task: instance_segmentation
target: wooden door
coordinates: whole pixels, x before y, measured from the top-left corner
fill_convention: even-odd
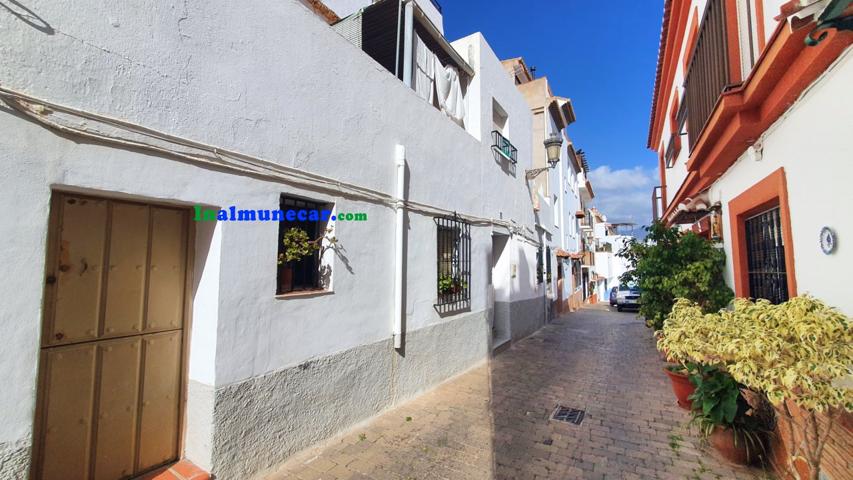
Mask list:
[[[34,479],[126,479],[178,458],[183,372],[183,355],[189,219],[187,210],[62,193],[53,195],[48,253],[36,431]]]

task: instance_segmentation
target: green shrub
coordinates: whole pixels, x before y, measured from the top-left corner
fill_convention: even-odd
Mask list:
[[[629,270],[621,278],[622,284],[635,284],[641,288],[640,313],[646,320],[647,325],[657,330],[662,328],[664,320],[670,312],[676,298],[686,298],[700,305],[703,311],[712,312],[724,307],[732,300],[734,294],[724,282],[725,253],[709,241],[691,232],[682,232],[675,228],[668,228],[657,222],[646,228],[647,235],[644,241],[632,240],[617,255],[627,260]]]

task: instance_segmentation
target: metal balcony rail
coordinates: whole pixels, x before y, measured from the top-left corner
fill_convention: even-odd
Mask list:
[[[517,148],[513,146],[513,144],[498,131],[494,130],[492,133],[493,144],[492,145],[493,150],[514,164],[516,164],[518,152]]]
[[[725,0],[709,0],[703,18],[691,57],[685,81],[685,100],[687,111],[687,127],[691,151],[692,150],[711,115],[718,99],[726,88],[730,79],[725,4]]]

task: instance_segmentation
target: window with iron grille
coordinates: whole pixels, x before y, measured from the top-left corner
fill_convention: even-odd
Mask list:
[[[546,280],[549,284],[552,280],[552,271],[551,252],[550,247],[546,247],[546,256],[545,260],[546,264]]]
[[[751,297],[767,299],[775,304],[785,302],[788,298],[787,274],[785,260],[785,248],[782,231],[780,211],[778,206],[745,220],[745,226],[747,250],[749,289]]]
[[[319,251],[297,260],[279,263],[277,273],[277,295],[296,292],[322,289],[321,280],[321,261]],[[302,221],[296,220],[290,221],[286,220],[279,222],[278,245],[279,258],[282,258],[285,252],[284,239],[287,232],[294,228],[303,230],[311,241],[324,236],[327,222],[321,221]],[[283,195],[280,200],[280,207],[281,211],[296,210],[331,210],[330,205]]]
[[[460,219],[456,215],[452,217],[438,217],[434,219],[437,226],[437,302],[435,306],[439,313],[446,313],[470,309],[470,284],[471,278],[470,271],[471,255],[470,224]]]
[[[543,283],[543,254],[541,248],[537,248],[537,257],[536,274],[537,284]]]

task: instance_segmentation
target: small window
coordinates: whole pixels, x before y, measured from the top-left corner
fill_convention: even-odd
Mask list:
[[[537,259],[536,274],[537,284],[543,284],[543,253],[541,248],[537,248]]]
[[[779,304],[788,300],[788,290],[784,238],[782,231],[780,208],[776,207],[754,216],[745,220],[746,241],[748,265],[748,273],[750,296],[754,298],[766,299],[775,304]]]
[[[545,260],[546,264],[546,281],[550,284],[552,280],[552,270],[551,251],[550,247],[546,247],[546,256]]]
[[[470,308],[471,277],[470,270],[471,257],[470,224],[455,217],[435,217],[437,228],[437,302],[435,306],[439,313],[447,313],[465,310]]]
[[[553,199],[552,204],[554,208],[553,209],[554,224],[555,226],[559,226],[559,216],[560,210],[558,204],[558,197],[555,193],[555,195],[553,195]]]
[[[331,205],[283,195],[280,202],[280,210],[284,214],[291,210],[299,211],[304,210],[309,212],[316,211],[317,214],[310,216],[314,218],[302,221],[292,217],[290,221],[285,214],[279,224],[278,243],[278,264],[276,293],[280,295],[299,292],[320,291],[329,287],[330,268],[322,263],[322,249],[328,221],[327,215],[322,215],[324,211],[331,211]],[[286,261],[285,238],[291,230],[302,231],[298,235],[308,240],[313,246],[309,248],[310,253],[300,258]]]
[[[492,103],[493,123],[493,130],[498,132],[505,137],[509,137],[508,124],[508,115],[501,105],[497,101],[493,99]]]

